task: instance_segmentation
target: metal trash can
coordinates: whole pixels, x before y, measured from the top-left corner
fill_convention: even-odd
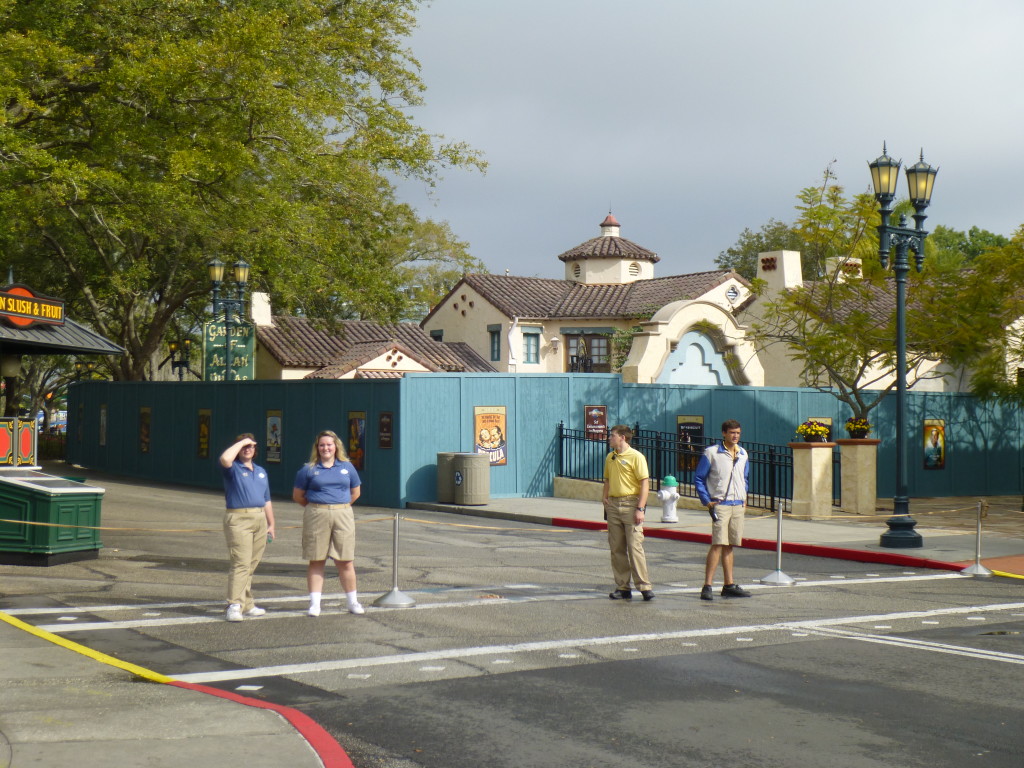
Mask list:
[[[490,475],[490,460],[487,454],[477,453],[458,453],[453,457],[452,466],[452,477],[454,485],[454,503],[465,505],[483,505],[489,503]]]
[[[438,503],[447,503],[449,504],[454,502],[454,485],[452,461],[458,452],[439,452],[437,455],[437,499]]]

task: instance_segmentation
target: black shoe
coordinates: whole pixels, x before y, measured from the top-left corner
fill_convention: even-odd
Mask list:
[[[641,594],[644,601],[649,601],[654,599],[655,595],[653,591],[649,589],[647,590],[641,590]]]
[[[609,594],[609,598],[615,600],[623,599],[628,600],[632,599],[632,594],[630,590],[625,590],[617,589]]]
[[[737,584],[731,584],[723,586],[721,593],[722,597],[750,597],[752,593],[744,589]]]
[[[713,600],[713,590],[711,585],[703,585],[700,595],[700,599],[709,601]]]

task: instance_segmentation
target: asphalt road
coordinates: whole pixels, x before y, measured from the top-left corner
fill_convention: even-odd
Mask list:
[[[839,766],[855,768],[977,765],[1020,768],[1023,751],[1024,594],[1018,581],[788,556],[785,571],[800,581],[792,588],[753,584],[776,567],[773,553],[737,551],[738,577],[755,592],[751,599],[699,601],[704,549],[696,544],[649,539],[646,546],[657,596],[652,603],[609,601],[610,571],[604,534],[415,511],[402,524],[398,587],[417,602],[406,609],[373,608],[372,601],[392,587],[392,512],[359,509],[357,568],[366,616],[342,613],[338,594],[329,595],[322,617],[305,617],[304,565],[299,556],[298,507],[278,504],[279,535],[257,573],[254,591],[268,615],[236,624],[224,622],[222,596],[226,567],[216,494],[189,490],[187,502],[154,514],[140,511],[134,530],[108,531],[100,560],[41,569],[2,568],[3,610],[70,639],[161,673],[292,706],[309,714],[340,741],[357,767],[429,768],[747,766]],[[194,511],[209,507],[209,525],[196,525]]]

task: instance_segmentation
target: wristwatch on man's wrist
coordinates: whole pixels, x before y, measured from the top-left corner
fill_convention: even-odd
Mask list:
[[[646,506],[638,506],[637,505],[636,510],[641,512],[644,513],[646,512]]]

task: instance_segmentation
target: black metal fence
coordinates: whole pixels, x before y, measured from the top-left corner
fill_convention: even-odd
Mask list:
[[[671,474],[679,483],[678,492],[680,496],[698,498],[693,481],[698,462],[705,448],[719,441],[715,438],[706,437],[694,442],[685,442],[676,434],[641,429],[636,427],[631,445],[646,456],[651,476],[651,492],[660,490],[662,479]],[[748,495],[748,505],[774,511],[780,508],[785,512],[791,511],[793,491],[793,457],[791,447],[743,441],[742,445],[748,453],[750,468]],[[596,439],[582,430],[567,429],[561,421],[558,426],[559,446],[558,476],[599,481],[603,480],[604,462],[609,450],[605,439]]]

